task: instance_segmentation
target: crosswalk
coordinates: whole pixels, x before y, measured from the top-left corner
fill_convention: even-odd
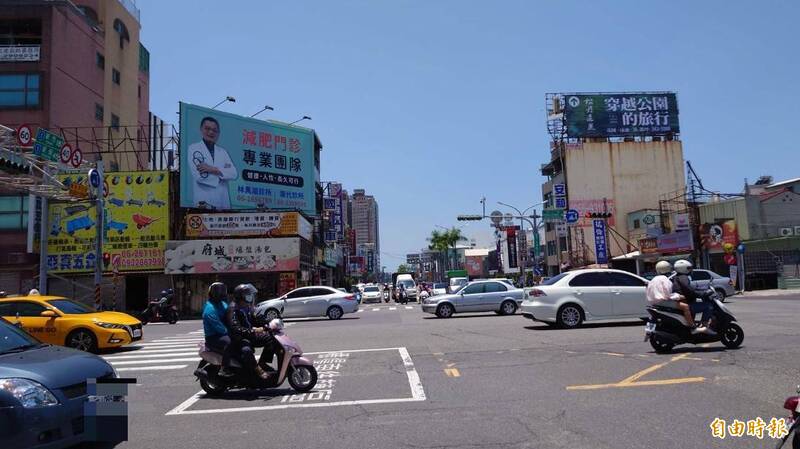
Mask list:
[[[166,337],[136,345],[139,349],[102,356],[119,372],[158,371],[185,369],[190,362],[197,362],[201,359],[198,355],[199,346],[204,341],[203,330],[199,329],[185,334]]]
[[[412,310],[417,307],[407,305],[391,306],[372,307],[370,306],[362,305],[362,307],[358,309],[358,313],[369,311],[373,312],[386,311],[401,311]]]

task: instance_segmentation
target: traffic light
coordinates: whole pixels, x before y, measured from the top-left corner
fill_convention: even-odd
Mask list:
[[[479,215],[459,215],[457,218],[458,221],[479,221],[483,219],[483,216]]]
[[[6,158],[0,157],[0,170],[10,174],[25,175],[31,173],[31,169],[30,164],[20,158],[16,158],[12,157]]]
[[[105,268],[110,267],[111,260],[111,256],[110,253],[103,253],[102,257],[103,261],[103,267]]]
[[[609,212],[586,212],[585,214],[585,218],[592,219],[607,219],[612,217],[612,214]]]

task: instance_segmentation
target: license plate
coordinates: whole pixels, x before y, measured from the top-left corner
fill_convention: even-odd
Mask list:
[[[133,336],[133,338],[140,338],[142,335],[142,330],[140,329],[134,329],[132,334]]]
[[[656,324],[651,322],[647,322],[645,328],[645,332],[648,334],[654,332],[656,329]]]

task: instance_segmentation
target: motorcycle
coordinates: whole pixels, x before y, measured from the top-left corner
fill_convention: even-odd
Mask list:
[[[199,354],[201,359],[194,373],[200,383],[202,389],[210,396],[218,396],[230,389],[238,388],[251,389],[266,389],[280,387],[287,378],[290,386],[296,391],[301,393],[311,391],[317,383],[317,371],[310,359],[303,357],[303,353],[298,344],[284,333],[284,325],[281,319],[273,319],[268,326],[269,331],[283,348],[283,356],[277,359],[277,369],[272,370],[259,359],[259,364],[273,374],[267,379],[263,379],[253,372],[246,371],[238,360],[231,360],[229,369],[235,375],[228,377],[218,376],[221,366],[222,354],[206,347],[201,343]]]
[[[390,295],[389,290],[388,288],[384,288],[383,293],[383,299],[385,303],[389,303],[390,299]]]
[[[713,324],[711,328],[716,334],[700,333],[692,333],[690,328],[686,325],[683,313],[680,309],[671,305],[652,305],[646,308],[650,316],[645,327],[645,341],[649,341],[654,350],[658,353],[670,352],[674,346],[682,344],[699,344],[720,341],[728,348],[733,349],[737,348],[742,344],[744,337],[743,329],[736,323],[736,319],[727,307],[720,300],[719,294],[711,288],[698,293],[698,297],[711,306],[712,320]]]
[[[141,314],[140,319],[143,325],[150,323],[148,322],[166,321],[170,324],[175,324],[178,320],[178,312],[176,307],[172,303],[172,294],[167,294],[158,299],[153,299],[149,301],[148,306]]]
[[[792,440],[792,449],[800,449],[800,433],[797,432],[800,430],[800,396],[789,396],[785,401],[783,407],[791,412],[791,417],[787,418],[788,433],[780,440],[776,446],[776,449],[781,449],[790,436],[794,433],[794,436]],[[800,385],[795,392],[800,395]]]

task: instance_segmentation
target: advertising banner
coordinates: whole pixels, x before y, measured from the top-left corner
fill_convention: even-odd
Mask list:
[[[274,209],[298,209],[309,215],[317,215],[315,196],[316,168],[314,162],[314,131],[300,127],[248,118],[184,103],[180,104],[181,131],[180,160],[180,207],[212,207],[217,210],[269,208]]]
[[[738,232],[735,220],[728,220],[717,223],[713,223],[703,224],[700,228],[701,245],[707,250],[711,250],[724,249],[726,243],[735,247],[739,244]]]
[[[658,239],[654,237],[647,237],[649,238],[639,239],[638,244],[641,254],[649,254],[658,253],[659,250],[658,245]]]
[[[280,273],[278,291],[278,295],[281,296],[296,288],[297,288],[297,284],[296,273],[292,272],[287,273]]]
[[[191,214],[186,215],[186,236],[191,238],[241,236],[279,237],[300,236],[307,240],[312,240],[312,225],[299,212],[285,212],[281,213],[267,212],[247,213]]]
[[[690,217],[688,213],[673,214],[673,223],[674,231],[686,231],[690,230]]]
[[[694,246],[693,238],[691,232],[672,232],[674,233],[665,234],[658,237],[657,238],[658,251],[663,254],[674,254],[690,252],[693,250]]]
[[[646,136],[676,134],[680,133],[677,102],[675,93],[654,93],[583,94],[565,94],[565,122],[567,136],[571,138],[601,137]]]
[[[206,240],[168,241],[164,254],[166,266],[165,274],[263,272],[298,271],[300,266],[300,239],[292,238]]]
[[[579,227],[588,227],[593,226],[592,220],[585,217],[587,212],[602,212],[606,210],[613,215],[607,219],[607,224],[612,227],[616,226],[616,215],[615,201],[612,199],[606,199],[604,203],[604,198],[571,198],[569,201],[569,208],[578,211],[579,216],[579,220],[573,225]]]
[[[517,242],[516,234],[518,227],[516,226],[510,226],[506,228],[507,238],[508,262],[509,268],[518,268]]]
[[[604,220],[596,219],[593,222],[596,263],[599,264],[608,264],[608,251],[606,239],[606,224]]]
[[[40,45],[32,45],[30,46],[0,46],[0,61],[5,62],[39,61],[40,57]]]
[[[483,265],[485,256],[465,256],[465,264],[467,273],[469,276],[480,277],[484,275]]]
[[[112,172],[105,175],[104,184],[105,188],[104,235],[103,252],[110,255],[110,260],[118,259],[120,272],[152,270],[163,270],[165,242],[169,239],[168,176],[167,171],[142,171],[138,172]],[[96,207],[94,202],[72,202],[68,203],[51,203],[49,207],[48,270],[55,273],[77,273],[93,271],[96,263],[94,250],[96,233]],[[88,178],[83,175],[61,175],[57,178],[66,185],[85,184]],[[109,265],[105,270],[112,270]]]

